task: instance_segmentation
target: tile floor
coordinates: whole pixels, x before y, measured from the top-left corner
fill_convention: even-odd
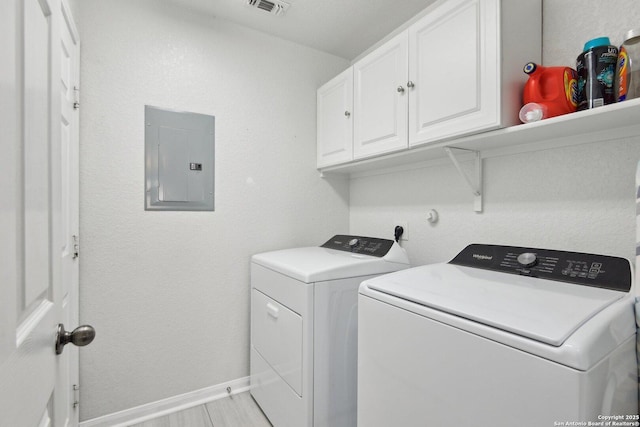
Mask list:
[[[271,427],[271,425],[258,406],[248,392],[244,392],[239,394],[181,411],[130,426],[131,427]]]

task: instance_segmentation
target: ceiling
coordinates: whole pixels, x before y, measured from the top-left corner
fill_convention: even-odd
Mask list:
[[[403,23],[436,0],[286,0],[291,6],[283,14],[275,16],[261,10],[247,6],[245,0],[168,0],[171,2],[190,9],[195,12],[212,15],[288,40],[352,60]]]

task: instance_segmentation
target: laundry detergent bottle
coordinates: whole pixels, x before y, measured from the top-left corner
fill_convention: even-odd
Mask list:
[[[523,101],[524,106],[520,112],[520,118],[524,123],[557,116],[576,111],[578,103],[577,92],[577,72],[571,68],[558,66],[554,67],[545,67],[532,62],[525,64],[523,71],[530,77],[524,86]]]
[[[616,103],[615,85],[614,85],[616,66],[618,58],[618,48],[610,44],[609,37],[600,37],[588,41],[584,46],[584,50],[578,57],[576,63],[576,67],[578,75],[578,110],[583,110],[598,107],[604,105]]]

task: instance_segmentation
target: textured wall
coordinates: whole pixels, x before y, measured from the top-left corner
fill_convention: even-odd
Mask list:
[[[633,258],[635,253],[635,204],[634,181],[636,164],[640,158],[640,138],[602,143],[487,159],[484,164],[484,213],[473,213],[471,192],[451,164],[352,180],[350,190],[350,229],[352,233],[378,235],[387,233],[394,219],[408,221],[410,240],[404,244],[413,264],[447,261],[466,245],[473,242],[545,247],[610,254]],[[618,45],[627,29],[640,27],[640,7],[637,0],[588,1],[568,0],[543,0],[543,65],[574,65],[585,41],[606,34]],[[435,226],[426,221],[426,211],[436,209],[440,214],[440,220]]]
[[[624,34],[631,29],[640,28],[640,3],[636,0],[609,0],[605,1],[593,0],[543,0],[543,63],[550,66],[559,65],[575,67],[576,58],[582,51],[585,42],[596,37],[608,36],[613,44],[618,46],[622,43]]]
[[[485,163],[485,212],[475,215],[469,191],[451,165],[351,180],[351,184],[320,179],[315,171],[315,89],[347,66],[346,61],[211,18],[193,16],[166,6],[162,0],[79,0],[72,3],[82,37],[81,182],[81,319],[98,329],[96,341],[81,352],[82,400],[81,419],[87,419],[248,375],[248,260],[251,253],[284,247],[314,245],[334,232],[346,232],[349,220],[351,233],[389,235],[393,219],[408,220],[411,240],[405,244],[414,265],[446,260],[471,241],[544,246],[634,256],[635,211],[633,177],[640,150],[639,140],[626,140],[489,159]],[[143,116],[145,104],[216,115],[216,211],[212,213],[148,212],[143,211]],[[572,64],[587,39],[607,33],[617,45],[625,31],[640,22],[637,0],[596,1],[546,0],[544,4],[544,63],[548,65]],[[426,210],[434,208],[440,212],[440,222],[433,226],[425,220]]]
[[[447,261],[469,243],[485,243],[542,247],[609,254],[631,258],[635,256],[635,201],[634,184],[636,164],[640,158],[640,139],[590,144],[494,158],[484,160],[484,212],[479,214],[473,211],[473,198],[471,192],[452,165],[448,163],[428,168],[354,179],[351,184],[351,232],[356,234],[377,235],[388,232],[394,220],[407,220],[410,240],[403,243],[414,265]],[[427,223],[426,212],[434,208],[440,215],[436,224]]]
[[[348,183],[322,180],[315,169],[315,89],[347,66],[347,61],[212,18],[190,15],[156,0],[83,0],[74,4],[82,40],[81,92],[81,321],[94,325],[98,333],[95,342],[81,352],[82,401],[80,418],[84,420],[242,377],[248,375],[249,337],[249,255],[278,248],[318,244],[334,233],[348,232]],[[144,212],[144,104],[216,115],[216,212]]]

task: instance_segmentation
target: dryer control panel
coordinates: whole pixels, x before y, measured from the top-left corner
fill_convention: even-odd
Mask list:
[[[320,247],[373,256],[378,257],[384,257],[389,251],[394,244],[393,240],[384,239],[369,237],[346,235],[335,235]]]
[[[604,255],[521,247],[477,244],[473,244],[468,246],[453,259],[450,264],[465,266],[547,279],[626,292],[630,291],[632,282],[631,267],[629,261],[623,258]]]

